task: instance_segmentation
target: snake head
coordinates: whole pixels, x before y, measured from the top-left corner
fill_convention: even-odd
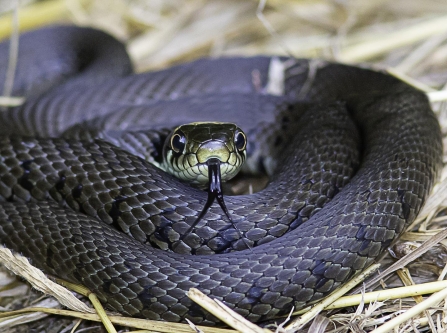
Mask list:
[[[209,170],[209,160],[219,161],[220,167],[220,176],[222,181],[226,181],[234,177],[240,170],[246,158],[246,153],[247,139],[245,133],[236,125],[232,123],[216,122],[196,122],[179,126],[172,131],[165,141],[163,149],[163,159],[162,166],[164,170],[182,180],[200,187],[205,187],[210,183]]]
[[[166,171],[183,180],[206,189],[208,194],[206,203],[194,222],[183,235],[187,235],[205,215],[215,200],[217,202],[232,225],[237,230],[225,203],[222,191],[221,183],[234,177],[240,170],[246,158],[247,137],[243,131],[233,123],[211,122],[196,122],[179,126],[172,131],[165,141],[163,149],[163,167]]]

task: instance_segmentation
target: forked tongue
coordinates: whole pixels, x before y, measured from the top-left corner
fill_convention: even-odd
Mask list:
[[[235,225],[225,204],[221,186],[221,181],[220,160],[216,158],[212,158],[207,161],[208,169],[208,179],[209,177],[208,187],[207,191],[208,195],[205,205],[195,221],[184,235],[187,235],[200,221],[207,212],[215,200],[216,200],[233,227],[238,233],[240,238],[243,239],[244,243],[246,244],[247,248],[251,248]]]
[[[203,217],[211,206],[215,199],[223,211],[232,224],[234,225],[231,217],[228,211],[224,201],[221,185],[221,181],[220,160],[216,158],[212,158],[207,161],[208,169],[208,180],[209,178],[207,193],[208,191],[208,195],[206,203],[204,207],[194,223],[195,226]]]

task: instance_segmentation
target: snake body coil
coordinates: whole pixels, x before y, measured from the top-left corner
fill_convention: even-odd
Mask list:
[[[0,237],[2,244],[30,258],[34,264],[49,273],[88,286],[109,307],[126,315],[181,322],[185,317],[197,323],[213,323],[216,319],[192,303],[185,294],[192,286],[221,300],[252,321],[261,321],[306,305],[326,295],[372,262],[416,216],[432,187],[441,165],[441,136],[437,121],[424,94],[388,75],[366,69],[310,60],[280,59],[284,65],[275,94],[271,93],[272,76],[269,69],[272,59],[265,57],[244,58],[204,59],[152,73],[130,75],[130,63],[121,44],[99,31],[70,27],[53,27],[23,35],[21,40],[14,94],[28,96],[25,105],[1,111],[0,118]],[[193,232],[180,240],[180,234],[192,224],[206,202],[206,193],[182,183],[142,159],[146,152],[154,161],[165,130],[191,121],[226,121],[237,123],[249,136],[248,159],[272,175],[269,186],[254,195],[226,197],[227,206],[245,241],[229,224],[219,207],[213,206]],[[7,42],[0,45],[1,69],[7,68]],[[245,249],[246,241],[253,246],[252,250]]]

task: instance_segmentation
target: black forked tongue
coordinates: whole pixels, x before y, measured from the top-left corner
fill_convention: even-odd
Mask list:
[[[207,161],[208,169],[208,176],[209,180],[207,192],[208,194],[207,200],[204,207],[197,218],[185,234],[186,235],[197,225],[207,212],[215,200],[216,200],[235,230],[238,232],[239,236],[244,242],[247,248],[251,248],[235,225],[227,208],[224,199],[221,186],[221,181],[220,160],[216,158],[212,158]]]
[[[231,217],[228,211],[224,201],[221,185],[221,179],[220,162],[218,158],[212,158],[207,161],[208,169],[208,179],[209,179],[207,192],[208,192],[207,200],[204,207],[199,215],[193,225],[196,225],[203,217],[211,206],[215,199],[216,200],[230,222],[234,225]]]

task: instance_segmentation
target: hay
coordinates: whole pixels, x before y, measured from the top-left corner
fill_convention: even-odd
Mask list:
[[[411,0],[350,0],[343,1],[311,0],[291,1],[270,0],[264,5],[256,1],[216,0],[132,0],[48,0],[39,2],[22,1],[19,13],[19,24],[22,30],[30,29],[56,22],[69,22],[101,28],[126,42],[137,71],[164,68],[177,63],[205,56],[271,54],[292,55],[296,57],[314,57],[351,63],[366,63],[374,67],[384,69],[427,92],[445,134],[447,127],[447,109],[444,102],[447,98],[447,2],[432,0],[421,1]],[[310,327],[292,330],[298,332],[353,332],[366,331],[383,332],[394,329],[398,332],[415,332],[426,329],[440,332],[446,329],[444,284],[441,291],[430,298],[432,303],[409,297],[405,292],[400,299],[359,305],[353,314],[346,311],[324,312],[317,316]],[[401,257],[446,227],[447,219],[442,212],[447,208],[447,180],[439,183],[411,231],[403,235],[400,245],[394,248],[395,255]],[[386,289],[407,284],[422,284],[444,279],[447,270],[444,266],[447,258],[446,241],[441,241],[437,246],[434,241],[424,248],[425,254],[406,266],[409,271],[390,274],[378,289]],[[10,11],[14,6],[14,1],[0,1],[0,9],[4,14],[0,19],[0,39],[7,36],[12,32]],[[152,331],[177,332],[190,329],[186,326],[159,325],[150,327]],[[21,300],[16,295],[3,305],[7,308],[14,308]],[[382,261],[382,267],[388,267],[392,261],[389,256]],[[11,285],[9,280],[0,275],[0,283]],[[77,326],[77,321],[66,320],[63,324]],[[269,330],[283,332],[285,324]],[[29,297],[27,293],[19,292],[23,300]],[[196,330],[207,332],[214,331],[203,327]],[[398,316],[406,312],[411,317]],[[0,322],[0,327],[5,330],[4,322]],[[53,320],[52,325],[60,323]]]

